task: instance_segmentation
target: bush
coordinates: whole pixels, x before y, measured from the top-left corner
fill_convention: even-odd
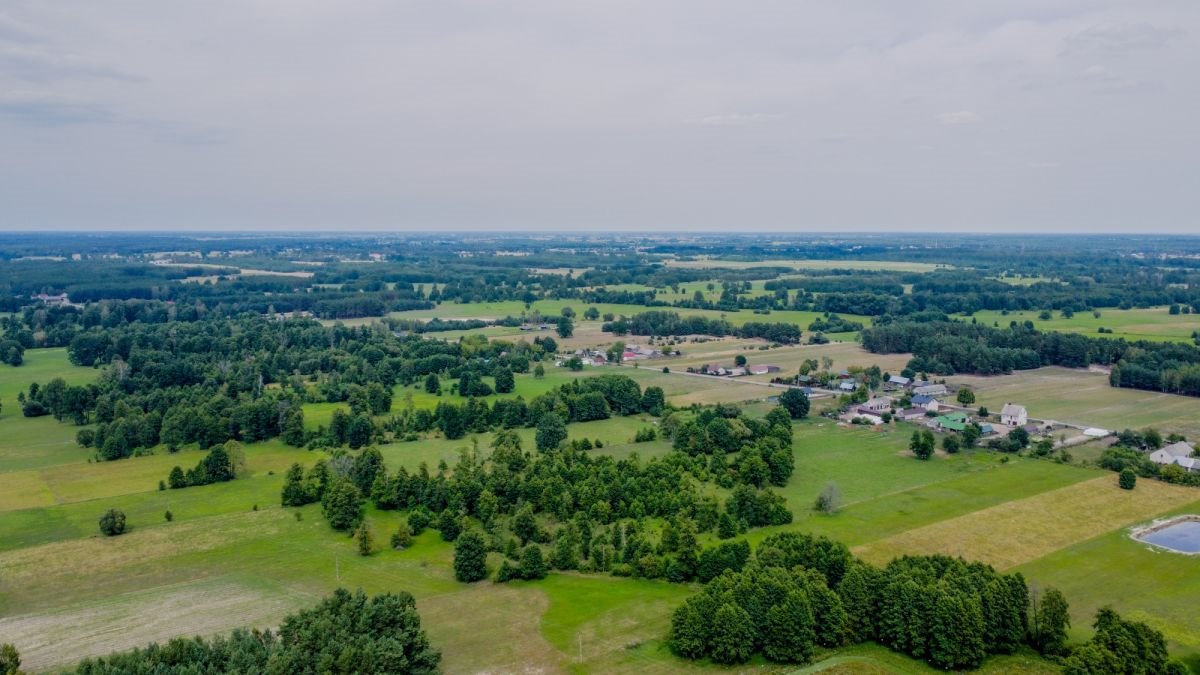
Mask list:
[[[1126,490],[1131,490],[1135,488],[1137,479],[1135,472],[1130,468],[1127,467],[1120,472],[1119,477],[1119,487]]]
[[[101,532],[107,536],[116,536],[122,534],[126,529],[126,517],[122,510],[109,508],[99,520],[99,527]]]

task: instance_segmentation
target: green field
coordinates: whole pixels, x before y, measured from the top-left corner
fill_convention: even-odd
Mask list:
[[[317,505],[283,510],[278,502],[283,470],[293,462],[310,463],[323,455],[273,442],[245,446],[248,474],[230,483],[159,492],[157,484],[174,464],[192,465],[202,454],[194,449],[97,464],[73,444],[74,427],[43,418],[30,421],[8,410],[0,421],[0,483],[7,487],[0,499],[0,636],[17,644],[32,671],[46,670],[76,658],[185,634],[211,634],[242,625],[268,627],[341,584],[374,592],[403,589],[414,593],[431,639],[443,652],[446,672],[673,672],[717,669],[675,659],[662,643],[672,609],[695,588],[662,582],[578,574],[553,574],[542,582],[458,584],[450,573],[451,547],[430,530],[403,553],[382,549],[404,514],[368,511],[379,550],[368,559],[355,555],[353,541],[327,527]],[[877,562],[895,553],[933,550],[983,558],[1024,573],[1031,583],[1063,588],[1072,604],[1075,639],[1087,638],[1091,612],[1104,603],[1163,629],[1178,654],[1200,656],[1194,600],[1200,592],[1200,559],[1152,551],[1127,537],[1127,527],[1168,513],[1200,511],[1200,491],[1142,482],[1132,493],[1115,490],[1109,472],[979,451],[918,461],[906,450],[911,426],[882,432],[813,419],[795,425],[796,474],[782,491],[797,519],[785,528],[827,534]],[[870,644],[821,654],[822,662],[802,670],[753,661],[742,672],[932,673],[925,665]],[[619,372],[662,387],[676,403],[750,399],[771,394],[773,390],[750,384],[623,367]],[[660,456],[670,451],[668,442],[629,443],[634,433],[655,420],[633,417],[570,425],[570,437],[600,438],[612,456]],[[486,453],[490,434],[454,440],[434,439],[380,446],[390,469],[453,461],[475,443]],[[28,366],[0,370],[6,403],[30,382],[61,374],[84,381],[97,372],[70,367],[62,351],[30,350]],[[1047,662],[1022,654],[989,660],[981,672],[1053,673]],[[516,393],[528,397],[575,377],[614,371],[601,368],[575,373],[552,368],[544,381],[521,375]],[[110,505],[126,510],[131,530],[117,539],[99,537],[95,520]],[[809,507],[825,484],[832,481],[844,492],[845,509],[833,516],[815,514]],[[394,406],[433,404],[437,398],[400,389]],[[62,447],[30,448],[28,440],[52,434]],[[317,424],[328,407],[311,407],[308,422]],[[1007,395],[1001,390],[978,386],[981,397]],[[749,535],[756,542],[772,530],[763,528]],[[162,514],[169,508],[176,518],[168,524]],[[521,430],[530,445],[533,430]]]
[[[1099,310],[1099,318],[1091,312],[1077,312],[1070,318],[1063,318],[1059,312],[1053,312],[1050,320],[1039,319],[1040,311],[1014,311],[1007,314],[997,311],[979,311],[970,316],[981,323],[1006,327],[1013,321],[1020,323],[1031,321],[1038,330],[1077,333],[1100,337],[1116,337],[1131,340],[1176,341],[1192,343],[1192,334],[1200,328],[1200,315],[1192,314],[1170,315],[1167,306],[1124,310],[1111,308]],[[1101,335],[1098,331],[1101,327],[1112,330],[1112,334]]]

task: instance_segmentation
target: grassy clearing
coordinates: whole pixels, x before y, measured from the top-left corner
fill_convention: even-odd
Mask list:
[[[1038,330],[1078,333],[1099,336],[1098,329],[1104,327],[1114,332],[1106,337],[1120,337],[1131,340],[1178,341],[1191,343],[1193,331],[1200,330],[1200,315],[1192,314],[1170,315],[1167,306],[1124,310],[1110,308],[1101,310],[1098,318],[1090,312],[1080,312],[1068,319],[1055,312],[1050,320],[1039,319],[1040,311],[1011,312],[1006,315],[998,311],[980,311],[972,315],[978,322],[990,325],[994,323],[1004,327],[1014,320],[1020,323],[1031,321]]]
[[[857,547],[855,552],[866,560],[881,563],[902,555],[934,552],[966,557],[990,564],[1002,571],[1120,527],[1124,527],[1195,501],[1198,494],[1194,489],[1152,481],[1142,481],[1136,490],[1122,490],[1117,487],[1115,473],[1048,492],[999,505],[902,533],[883,540]]]
[[[957,376],[948,378],[951,382],[970,386],[976,391],[978,403],[997,413],[1006,401],[1024,404],[1032,417],[1113,429],[1155,427],[1165,432],[1174,431],[1200,437],[1200,398],[1110,387],[1107,378],[1103,373],[1054,367],[1048,367],[1001,376]]]
[[[744,378],[750,381],[769,382],[772,378],[797,374],[802,363],[812,358],[819,362],[827,357],[833,360],[832,370],[836,371],[854,366],[866,367],[876,365],[886,372],[899,373],[911,358],[910,354],[872,354],[853,342],[833,342],[822,345],[790,345],[764,349],[759,348],[767,345],[766,341],[726,338],[702,343],[686,343],[681,346],[683,356],[662,361],[673,370],[684,370],[688,367],[698,368],[705,364],[733,367],[735,356],[744,355],[749,365],[774,365],[781,368],[781,372],[762,375],[749,375]],[[646,364],[659,365],[657,360]]]
[[[60,423],[51,417],[23,418],[17,396],[35,382],[43,384],[56,377],[61,377],[69,384],[78,385],[93,381],[101,371],[70,365],[65,348],[26,350],[24,365],[17,367],[0,364],[0,402],[4,403],[0,415],[0,472],[37,469],[67,462],[85,461],[90,452],[75,444],[76,427]],[[4,500],[0,497],[0,509]]]

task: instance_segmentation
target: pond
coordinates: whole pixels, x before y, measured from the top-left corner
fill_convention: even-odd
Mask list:
[[[1161,527],[1137,536],[1139,540],[1178,552],[1191,554],[1200,553],[1200,518],[1189,517],[1185,519],[1180,519]]]

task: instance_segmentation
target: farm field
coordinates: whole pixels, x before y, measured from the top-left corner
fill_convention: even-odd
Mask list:
[[[23,366],[15,367],[0,363],[0,432],[13,450],[0,455],[0,471],[20,469],[34,469],[67,461],[85,461],[90,453],[75,443],[76,427],[61,424],[50,417],[23,419],[17,395],[27,390],[30,382],[44,383],[61,376],[68,384],[78,385],[93,381],[101,371],[72,365],[68,360],[65,348],[26,350]]]
[[[173,465],[192,466],[203,454],[193,449],[89,465],[86,452],[33,452],[22,446],[26,427],[42,425],[72,440],[74,427],[45,418],[31,420],[5,414],[0,442],[0,483],[19,486],[0,497],[0,634],[21,644],[26,664],[36,672],[65,664],[64,658],[130,647],[180,634],[211,634],[242,625],[267,627],[340,585],[377,592],[402,588],[414,593],[432,641],[444,652],[446,672],[502,671],[533,668],[546,672],[686,672],[711,668],[676,659],[662,643],[672,611],[696,587],[608,576],[555,573],[542,582],[458,584],[450,571],[452,548],[431,531],[418,536],[416,546],[399,553],[383,545],[404,514],[367,510],[378,551],[368,559],[354,555],[353,541],[327,527],[317,505],[285,510],[278,505],[283,471],[293,462],[308,464],[324,455],[273,442],[244,445],[248,474],[230,483],[159,492],[156,485]],[[795,424],[796,473],[782,492],[797,518],[788,526],[751,531],[752,543],[779,529],[828,534],[878,563],[898,553],[940,551],[983,559],[1025,573],[1031,583],[1063,588],[1072,604],[1075,639],[1085,639],[1094,608],[1106,603],[1165,629],[1173,649],[1182,655],[1200,656],[1193,605],[1179,598],[1195,596],[1200,560],[1153,551],[1125,536],[1128,527],[1170,513],[1200,510],[1200,491],[1144,482],[1131,492],[1118,491],[1109,472],[980,451],[915,460],[907,449],[910,426],[884,431],[845,427],[820,417]],[[753,384],[630,368],[589,368],[580,373],[551,368],[543,381],[520,375],[516,393],[528,397],[574,378],[615,371],[662,387],[676,404],[762,398],[773,391]],[[927,666],[873,645],[820,653],[821,662],[797,672],[856,673],[933,673]],[[604,440],[603,452],[617,457],[665,455],[670,442],[630,443],[633,433],[656,420],[639,416],[570,425],[570,436]],[[434,439],[380,446],[389,469],[451,463],[475,444],[486,454],[491,435],[482,434],[454,440]],[[94,378],[96,371],[70,368],[62,354],[27,352],[42,370],[5,369],[3,386],[15,391],[54,372]],[[125,509],[132,529],[116,540],[98,536],[95,518],[110,505]],[[980,672],[1049,672],[1045,661],[1021,654],[989,660]],[[814,513],[809,505],[830,481],[843,492],[845,507],[833,517]],[[398,389],[394,406],[431,405],[438,399],[416,390]],[[1130,590],[1117,589],[1129,569],[1148,569],[1156,575]],[[776,674],[797,670],[754,660],[744,669]],[[859,349],[854,345],[826,345],[814,350]],[[528,448],[533,430],[519,431]],[[754,415],[770,406],[754,404]]]
[[[854,366],[865,367],[877,365],[885,372],[898,373],[905,367],[911,356],[907,354],[875,354],[868,352],[854,342],[832,342],[821,345],[789,345],[763,349],[768,343],[760,340],[746,340],[734,338],[725,338],[706,342],[688,343],[678,346],[683,352],[683,356],[643,362],[648,366],[668,365],[672,370],[685,370],[689,367],[698,368],[703,365],[733,367],[735,356],[744,355],[749,365],[773,365],[781,367],[781,372],[740,377],[733,381],[747,381],[770,382],[773,378],[797,374],[802,363],[810,359],[820,362],[827,357],[833,360],[831,370],[836,371]]]
[[[1110,387],[1106,374],[1087,370],[1047,367],[1000,376],[954,376],[946,379],[955,384],[970,386],[977,394],[977,403],[997,413],[1006,401],[1025,405],[1031,417],[1105,428],[1118,431],[1125,428],[1156,427],[1164,433],[1175,432],[1200,439],[1200,398]]]
[[[978,311],[972,315],[977,321],[988,325],[997,324],[1003,328],[1013,321],[1020,323],[1031,321],[1038,330],[1078,333],[1099,337],[1098,328],[1112,329],[1112,334],[1103,336],[1132,340],[1173,341],[1193,343],[1193,332],[1200,330],[1200,315],[1192,314],[1170,315],[1167,307],[1123,309],[1111,308],[1100,310],[1100,316],[1096,317],[1090,312],[1077,312],[1070,318],[1063,318],[1059,312],[1054,312],[1050,320],[1039,319],[1040,311],[1015,311],[1004,314],[998,311]]]

